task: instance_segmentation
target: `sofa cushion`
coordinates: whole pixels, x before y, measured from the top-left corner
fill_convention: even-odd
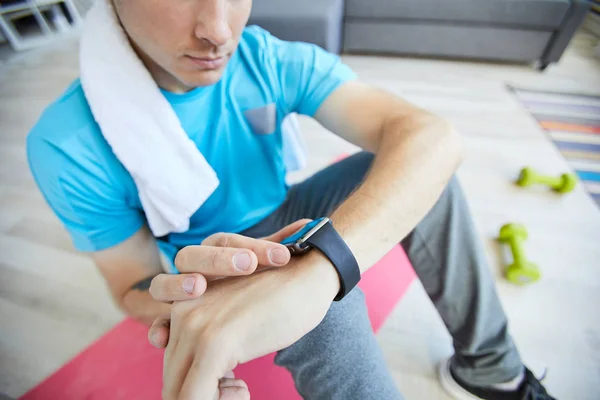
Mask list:
[[[344,6],[344,0],[306,0],[302,2],[295,0],[254,0],[251,14],[248,25],[258,25],[280,39],[288,41],[300,41],[316,44],[333,53],[340,53],[341,47]]]
[[[351,19],[358,18],[387,19],[441,21],[501,25],[513,27],[552,29],[557,28],[565,17],[570,6],[570,0],[367,0],[347,0],[346,17]]]
[[[482,59],[527,62],[540,59],[552,36],[552,32],[536,30],[522,30],[499,27],[488,27],[472,25],[426,24],[408,24],[390,23],[368,20],[355,20],[346,22],[344,32],[344,51],[349,53],[374,54],[384,53],[410,55],[419,55],[441,57]]]

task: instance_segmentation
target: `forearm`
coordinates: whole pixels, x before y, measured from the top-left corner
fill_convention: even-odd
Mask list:
[[[457,168],[462,157],[460,140],[457,133],[444,121],[427,113],[423,113],[414,117],[393,119],[385,125],[372,167],[364,182],[331,216],[334,225],[353,251],[363,273],[380,259],[395,245],[408,235],[434,205]]]
[[[126,314],[147,324],[151,324],[157,316],[162,316],[170,311],[170,305],[164,304],[152,299],[148,291],[153,278],[162,272],[160,252],[155,239],[148,226],[144,225],[132,236],[120,244],[104,250],[92,253],[92,258],[105,280],[115,302]]]

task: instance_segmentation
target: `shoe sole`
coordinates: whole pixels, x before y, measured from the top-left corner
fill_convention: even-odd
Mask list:
[[[447,361],[441,362],[438,369],[439,377],[440,382],[445,391],[456,400],[486,400],[476,396],[469,392],[457,383],[453,377],[450,371],[450,358]]]

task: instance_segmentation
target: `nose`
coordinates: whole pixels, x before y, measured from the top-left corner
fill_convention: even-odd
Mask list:
[[[224,46],[232,37],[232,32],[229,26],[228,15],[228,0],[208,0],[199,2],[204,6],[200,8],[198,15],[198,21],[195,32],[196,37],[202,40],[206,40],[215,46]]]

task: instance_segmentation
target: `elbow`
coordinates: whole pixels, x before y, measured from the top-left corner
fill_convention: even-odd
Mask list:
[[[448,120],[427,111],[421,110],[421,112],[416,113],[408,117],[402,117],[394,119],[386,125],[384,132],[394,133],[389,136],[391,140],[397,140],[397,147],[387,145],[393,142],[381,143],[380,147],[402,149],[406,144],[407,132],[411,133],[417,144],[415,150],[418,150],[425,154],[430,154],[431,158],[437,162],[442,161],[443,165],[437,164],[444,170],[449,170],[453,173],[458,169],[463,160],[465,155],[465,151],[462,137],[458,131]]]
[[[446,160],[448,167],[453,173],[457,170],[464,160],[465,154],[464,142],[462,137],[456,128],[446,119],[436,116],[431,116],[430,129],[428,129],[433,135],[438,150],[442,159]]]

